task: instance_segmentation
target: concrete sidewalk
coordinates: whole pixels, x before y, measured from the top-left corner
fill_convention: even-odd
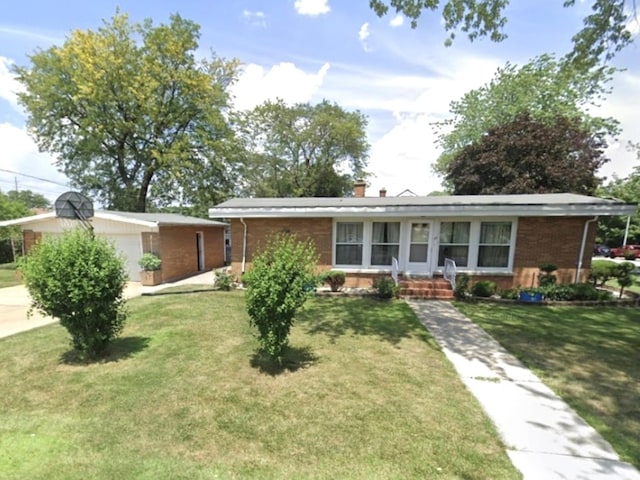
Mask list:
[[[57,322],[55,318],[44,316],[35,311],[31,318],[26,318],[30,303],[30,297],[24,284],[10,287],[0,288],[0,338],[5,337],[42,326]],[[174,282],[153,286],[143,286],[138,282],[128,282],[123,296],[128,299],[178,285],[195,284],[213,285],[214,272],[206,272]]]
[[[563,479],[580,480],[640,480],[640,472],[631,465],[621,461],[609,443],[604,439],[536,376],[503,348],[496,341],[447,302],[439,301],[408,301],[417,316],[440,345],[467,387],[478,400],[496,427],[507,449],[507,453],[515,467],[521,471],[525,480],[548,480]]]

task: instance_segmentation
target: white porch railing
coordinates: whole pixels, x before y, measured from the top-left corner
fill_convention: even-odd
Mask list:
[[[393,257],[392,258],[392,271],[391,275],[395,283],[395,285],[398,285],[398,273],[399,267],[397,258]]]
[[[456,273],[456,264],[453,259],[445,258],[444,265],[444,270],[443,275],[444,279],[450,282],[452,289],[456,290],[455,289]]]

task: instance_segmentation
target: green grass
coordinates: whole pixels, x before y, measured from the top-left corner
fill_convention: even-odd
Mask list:
[[[8,263],[6,264],[0,264],[0,288],[2,288],[17,285],[21,283],[16,276],[16,263]]]
[[[370,299],[318,298],[310,301],[292,331],[291,350],[282,365],[273,365],[256,353],[257,343],[248,324],[242,292],[210,292],[138,298],[130,302],[131,316],[123,334],[103,363],[71,364],[66,332],[57,324],[0,340],[0,472],[4,478],[54,479],[204,479],[215,478],[304,479],[308,478],[345,479],[432,478],[455,479],[519,478],[493,428],[431,338],[404,302],[382,302]]]
[[[623,459],[640,468],[640,314],[638,308],[545,307],[456,303],[456,306],[538,374],[544,382],[566,401],[586,420],[608,440]]]

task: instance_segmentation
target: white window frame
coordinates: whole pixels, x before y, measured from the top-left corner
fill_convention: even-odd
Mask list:
[[[468,264],[467,268],[458,266],[457,270],[474,274],[483,274],[508,275],[513,274],[513,268],[515,255],[518,226],[518,217],[427,217],[417,218],[413,216],[404,218],[384,217],[365,218],[361,217],[334,217],[333,221],[332,244],[332,268],[354,273],[387,273],[391,271],[391,266],[383,266],[371,265],[372,228],[374,222],[400,222],[400,242],[398,259],[400,263],[400,271],[406,271],[408,259],[408,250],[410,243],[407,237],[410,229],[406,226],[412,222],[423,221],[430,224],[431,233],[429,250],[432,254],[429,267],[432,273],[443,273],[443,267],[437,266],[440,242],[440,230],[442,222],[470,222]],[[509,258],[507,267],[477,267],[478,259],[481,226],[482,222],[511,222],[511,234],[509,246]],[[346,265],[336,264],[336,249],[337,223],[363,223],[363,248],[361,265]]]

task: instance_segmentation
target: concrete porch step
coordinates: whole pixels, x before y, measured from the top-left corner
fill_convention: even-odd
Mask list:
[[[454,293],[449,282],[441,278],[435,278],[431,279],[403,279],[399,281],[399,285],[400,289],[399,294],[400,297],[412,299],[433,299],[450,300],[454,298]]]

